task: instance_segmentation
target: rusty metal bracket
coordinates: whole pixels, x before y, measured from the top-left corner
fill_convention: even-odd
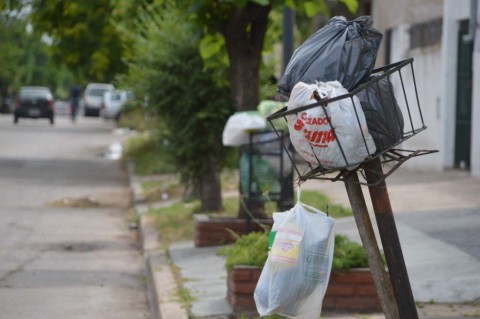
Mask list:
[[[396,163],[382,174],[382,179],[375,180],[375,183],[370,183],[366,181],[365,170],[365,165],[379,157],[374,157],[374,158],[366,161],[354,169],[349,170],[345,169],[338,171],[336,175],[332,176],[327,175],[328,173],[320,168],[316,168],[303,175],[298,177],[297,183],[300,185],[307,180],[311,179],[328,180],[333,182],[340,181],[344,181],[351,175],[359,171],[365,181],[358,181],[359,185],[371,186],[375,186],[382,182],[401,166],[404,163],[408,160],[415,157],[426,155],[438,152],[438,150],[415,150],[391,149],[384,153],[380,157],[380,162],[384,167],[389,163]]]

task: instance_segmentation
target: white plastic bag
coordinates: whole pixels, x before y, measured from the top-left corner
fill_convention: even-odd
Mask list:
[[[264,118],[258,114],[258,112],[250,111],[252,112],[237,112],[230,116],[224,128],[222,136],[222,141],[224,146],[237,146],[244,145],[249,143],[249,138],[248,131],[264,130],[266,126],[266,122]]]
[[[363,112],[358,98],[354,95],[353,99],[345,98],[328,104],[325,109],[321,106],[313,107],[301,112],[290,115],[287,118],[291,141],[298,153],[306,160],[314,166],[320,165],[326,168],[335,168],[347,166],[351,167],[364,160],[369,154],[374,154],[376,150],[374,142],[369,132]],[[337,80],[332,82],[320,82],[316,84],[297,83],[293,89],[290,97],[288,110],[315,103],[314,94],[318,94],[321,99],[328,99],[349,93]],[[332,126],[328,123],[329,118]],[[358,116],[358,122],[355,112]]]
[[[273,214],[274,222],[272,232],[276,232],[272,247],[256,287],[254,297],[259,314],[263,316],[277,314],[292,318],[313,319],[319,319],[322,307],[322,303],[329,280],[333,256],[334,241],[333,220],[321,211],[298,202],[289,212]]]

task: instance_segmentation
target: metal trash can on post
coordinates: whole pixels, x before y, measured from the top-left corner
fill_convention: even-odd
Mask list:
[[[321,98],[317,96],[317,103],[289,108],[288,106],[267,117],[280,138],[284,133],[275,129],[275,124],[281,118],[297,131],[292,139],[300,140],[306,148],[302,149],[309,157],[304,165],[296,165],[288,143],[284,148],[293,165],[300,184],[311,179],[319,179],[344,182],[361,239],[364,246],[380,300],[386,318],[416,319],[418,316],[403,256],[385,181],[398,167],[411,158],[436,152],[436,150],[408,150],[397,148],[405,141],[426,129],[424,122],[417,91],[412,59],[408,59],[372,71],[366,83],[362,83],[348,93],[332,98]],[[347,101],[354,110],[353,122],[358,123],[356,141],[360,140],[358,148],[365,147],[361,151],[366,155],[359,160],[353,160],[348,152],[351,145],[342,145],[339,139],[340,131],[334,126],[329,107],[340,107],[338,101]],[[363,184],[369,187],[374,210],[387,264],[388,274],[382,263],[379,250],[361,187]],[[321,158],[327,145],[318,143],[322,138],[337,147],[336,163],[343,162],[343,165],[327,165],[330,161]],[[308,122],[317,125],[320,119],[327,128],[322,132],[312,125],[309,129],[305,128]],[[365,116],[368,130],[364,128],[356,109],[360,107]],[[307,118],[310,110],[316,110],[322,117]],[[365,131],[372,136],[376,147],[369,146]],[[359,178],[359,174],[364,177],[362,182]],[[387,169],[384,173],[382,166]]]
[[[249,142],[243,150],[240,160],[240,186],[248,210],[255,209],[263,205],[267,202],[275,202],[279,211],[289,210],[294,204],[294,184],[293,165],[289,160],[285,146],[288,141],[288,136],[282,131],[259,131],[259,132],[249,132]],[[247,232],[251,229],[250,224],[252,220],[251,214],[247,212]]]

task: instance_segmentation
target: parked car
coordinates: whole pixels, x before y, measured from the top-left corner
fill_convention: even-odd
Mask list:
[[[70,115],[71,111],[70,109],[70,105],[69,101],[62,100],[58,99],[56,99],[54,103],[54,107],[55,113],[56,116],[61,115]]]
[[[20,88],[16,101],[13,113],[14,117],[14,124],[18,123],[19,118],[48,118],[51,124],[54,125],[54,101],[52,93],[48,87],[34,86],[25,86]]]
[[[103,115],[104,119],[113,119],[118,120],[121,114],[121,110],[127,101],[133,98],[133,93],[129,91],[121,90],[115,90],[113,91],[108,91],[104,92],[103,101]]]
[[[6,98],[4,98],[0,99],[1,104],[0,107],[0,113],[4,114],[8,114],[12,113],[13,106],[12,99],[8,97]]]
[[[98,117],[103,106],[103,94],[107,91],[111,91],[116,90],[112,84],[104,83],[89,83],[86,87],[83,98],[84,116],[96,116]]]

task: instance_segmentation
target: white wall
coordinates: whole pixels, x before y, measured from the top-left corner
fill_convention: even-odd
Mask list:
[[[475,41],[473,56],[473,76],[472,119],[472,134],[471,157],[471,173],[473,176],[480,177],[480,23],[480,3],[477,9],[477,23]]]
[[[424,0],[420,1],[416,0],[372,0],[372,10],[373,26],[383,33],[385,34],[386,30],[396,27],[403,24],[406,25],[417,23],[417,22],[428,21],[442,16],[443,12],[443,0]],[[379,51],[379,54],[377,58],[377,66],[384,66],[384,48],[382,44]]]
[[[423,116],[423,123],[428,128],[401,144],[400,148],[411,150],[436,150],[443,151],[442,116],[440,99],[442,90],[441,85],[441,49],[439,45],[409,50],[409,32],[410,24],[401,24],[392,29],[391,48],[391,60],[395,62],[409,58],[414,58],[413,67],[418,93],[421,115],[418,109],[412,72],[409,67],[402,68],[402,76],[410,112],[410,117],[408,112],[399,80],[394,76],[393,77],[397,100],[402,109],[406,131],[422,128],[421,116]],[[404,166],[412,169],[435,170],[443,170],[443,162],[441,153],[437,153],[414,158],[406,162]]]

